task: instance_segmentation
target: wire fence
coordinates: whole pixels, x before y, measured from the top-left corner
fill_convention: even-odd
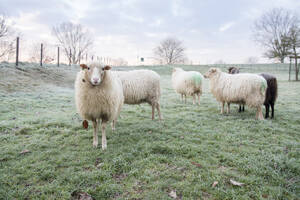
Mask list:
[[[124,59],[120,58],[113,58],[105,56],[101,56],[91,53],[85,53],[78,58],[78,62],[74,63],[69,58],[73,56],[71,49],[67,55],[66,51],[62,47],[58,45],[54,45],[46,43],[37,43],[36,45],[32,45],[29,49],[26,41],[22,41],[20,37],[17,37],[14,46],[6,55],[2,56],[0,61],[14,62],[17,67],[20,62],[26,62],[39,63],[40,66],[43,66],[45,64],[56,64],[58,67],[61,64],[69,65],[73,64],[77,64],[91,62],[97,62],[101,63],[105,65],[121,66],[128,65],[128,64]]]

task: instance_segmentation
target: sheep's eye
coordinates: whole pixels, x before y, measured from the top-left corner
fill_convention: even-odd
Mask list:
[[[89,66],[87,69],[90,70]]]

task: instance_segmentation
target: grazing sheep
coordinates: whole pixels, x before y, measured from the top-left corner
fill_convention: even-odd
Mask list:
[[[267,86],[267,83],[265,79],[258,75],[246,73],[238,74],[234,75],[225,73],[220,70],[221,69],[215,68],[210,68],[208,72],[203,76],[210,79],[210,89],[213,95],[215,96],[216,100],[222,103],[221,112],[223,115],[224,111],[224,104],[226,103],[230,104],[231,103],[245,104],[251,107],[256,108],[256,119],[262,120],[263,118],[261,107],[263,105],[265,98],[265,94]],[[229,105],[227,111],[229,113]]]
[[[185,71],[181,68],[174,68],[172,74],[172,85],[177,94],[181,94],[182,102],[183,100],[183,95],[185,98],[185,104],[186,102],[186,96],[188,95],[193,97],[193,104],[195,104],[196,96],[197,94],[198,98],[198,104],[200,104],[200,97],[202,94],[202,83],[203,77],[201,73],[194,71]]]
[[[271,118],[274,118],[274,105],[277,98],[277,80],[275,76],[268,74],[263,74],[265,73],[261,74],[260,74],[267,82],[267,87],[265,99],[264,103],[266,112],[265,114],[265,118],[268,118],[269,116],[269,111],[270,105],[272,110]]]
[[[105,150],[107,146],[105,130],[107,122],[112,121],[112,129],[115,130],[115,124],[120,112],[123,105],[124,99],[122,87],[122,84],[119,78],[117,77],[110,71],[111,67],[109,66],[102,67],[98,64],[94,63],[88,66],[82,63],[80,66],[82,69],[77,75],[75,83],[75,99],[77,111],[84,120],[83,125],[86,129],[88,125],[87,120],[91,120],[93,123],[94,132],[93,139],[93,146],[96,147],[98,146],[98,127],[101,119],[102,135],[102,149]]]
[[[231,67],[228,69],[228,73],[231,74],[238,74],[239,73],[239,69],[235,67]],[[239,112],[244,112],[245,109],[245,105],[243,104],[239,104]]]
[[[122,82],[123,87],[124,99],[124,104],[134,104],[149,103],[152,107],[152,120],[154,120],[155,107],[158,113],[159,120],[162,120],[160,109],[160,102],[159,104],[161,94],[160,89],[160,76],[155,72],[151,70],[134,70],[130,71],[115,71],[115,72]]]

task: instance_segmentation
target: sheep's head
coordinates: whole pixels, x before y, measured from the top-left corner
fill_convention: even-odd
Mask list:
[[[174,69],[173,67],[172,73],[179,72],[177,71],[182,71],[182,68],[175,67]]]
[[[210,68],[204,75],[205,78],[210,78],[216,75],[220,72],[220,69],[216,68]]]
[[[231,74],[235,74],[239,73],[239,69],[235,67],[231,67],[228,69],[228,73]]]
[[[98,64],[91,64],[88,66],[85,64],[81,64],[80,66],[83,71],[84,69],[85,75],[83,81],[88,81],[91,85],[95,86],[100,85],[103,79],[105,74],[105,70],[109,70],[112,68],[109,66],[102,67]]]

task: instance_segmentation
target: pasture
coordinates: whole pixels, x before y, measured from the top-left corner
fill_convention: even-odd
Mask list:
[[[160,74],[162,91],[161,108],[164,119],[161,123],[157,120],[151,121],[151,108],[148,104],[124,106],[114,133],[107,127],[107,151],[101,151],[101,145],[96,150],[92,145],[92,125],[87,131],[82,128],[81,120],[75,110],[73,85],[78,66],[64,66],[58,67],[50,65],[42,68],[33,64],[22,64],[18,70],[12,64],[1,63],[0,71],[0,199],[69,199],[82,191],[97,199],[174,199],[175,195],[177,199],[298,199],[300,194],[300,82],[288,82],[288,65],[271,64],[267,65],[241,65],[241,72],[259,73],[264,72],[271,73],[277,77],[279,87],[278,91],[279,95],[275,107],[275,119],[259,121],[255,119],[255,111],[246,107],[245,113],[238,113],[238,105],[232,105],[230,114],[220,115],[219,105],[209,91],[209,83],[206,78],[200,106],[192,104],[192,98],[189,98],[187,104],[182,103],[179,95],[174,92],[171,86],[172,66],[145,66],[116,68],[127,70],[141,68],[152,69]],[[204,74],[210,66],[184,66],[184,70],[196,70]],[[233,185],[230,180],[241,182],[242,186]],[[229,66],[221,65],[223,72]],[[214,181],[219,182],[213,186]]]

